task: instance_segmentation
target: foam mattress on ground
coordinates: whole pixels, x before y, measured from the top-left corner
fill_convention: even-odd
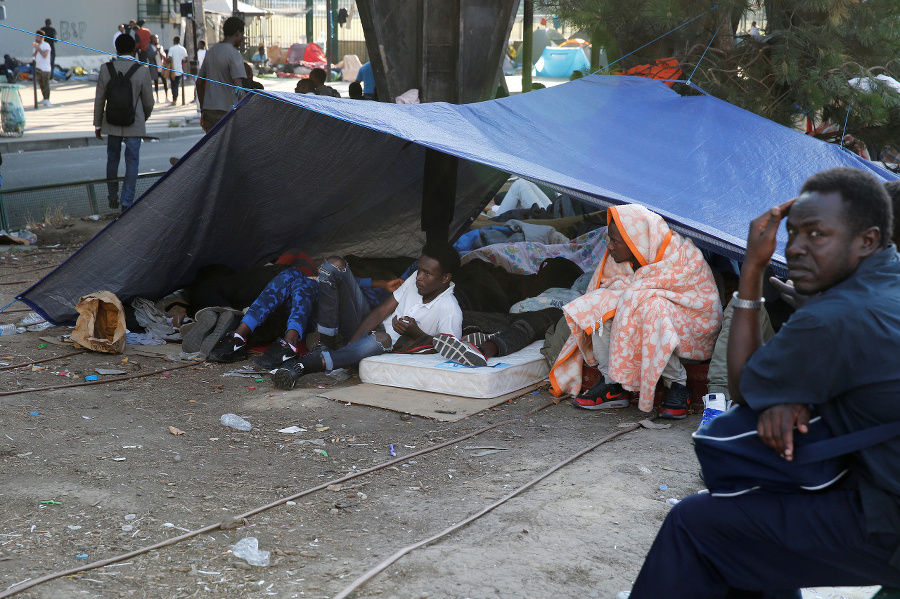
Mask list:
[[[538,341],[515,353],[504,357],[489,359],[487,367],[467,367],[447,360],[438,354],[405,355],[399,354],[386,354],[364,359],[360,364],[359,371],[361,382],[476,398],[491,398],[515,391],[545,379],[549,373],[549,365],[540,351],[543,342]]]

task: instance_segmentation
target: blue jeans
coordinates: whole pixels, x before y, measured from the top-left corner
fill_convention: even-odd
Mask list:
[[[266,287],[249,308],[242,321],[253,331],[272,314],[275,310],[289,302],[289,311],[287,330],[296,330],[302,339],[307,331],[312,314],[313,304],[317,301],[318,287],[316,283],[294,268],[287,268],[279,273]]]
[[[323,351],[322,356],[327,371],[356,365],[364,358],[383,354],[390,350],[390,347],[386,348],[376,340],[376,333],[370,333],[355,342],[335,351]]]
[[[349,267],[342,269],[325,259],[319,268],[318,275],[319,286],[318,315],[318,330],[321,334],[333,336],[340,332],[344,340],[350,340],[362,321],[371,311],[369,304],[358,283]]]
[[[119,199],[117,178],[121,152],[123,140],[125,145],[125,175],[121,198],[121,206],[126,209],[134,202],[139,164],[139,156],[142,139],[138,137],[123,137],[108,135],[107,148],[107,165],[106,176],[108,180],[108,192],[110,201]]]

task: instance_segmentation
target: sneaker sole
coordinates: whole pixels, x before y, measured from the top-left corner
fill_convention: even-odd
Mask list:
[[[576,402],[575,399],[571,399],[570,403],[576,407],[588,410],[597,410],[610,409],[627,408],[630,404],[630,400],[626,398],[622,399],[605,401],[603,403],[591,406],[582,405]]]
[[[660,411],[659,418],[664,419],[669,419],[680,420],[686,418],[687,414],[687,409],[672,409],[662,408]]]
[[[235,315],[230,311],[217,314],[217,320],[215,326],[212,330],[203,340],[198,351],[204,356],[208,356],[219,340],[234,328]]]
[[[295,386],[298,379],[296,379],[292,376],[292,372],[287,369],[282,368],[275,371],[272,376],[272,381],[275,387],[282,390],[292,390]]]
[[[487,362],[484,356],[460,340],[448,335],[440,335],[434,337],[434,348],[440,355],[454,362],[468,366],[479,367],[487,366]]]
[[[187,353],[194,353],[199,351],[202,343],[205,338],[216,325],[219,315],[212,311],[201,311],[198,315],[195,323],[185,335],[182,344],[183,351]]]

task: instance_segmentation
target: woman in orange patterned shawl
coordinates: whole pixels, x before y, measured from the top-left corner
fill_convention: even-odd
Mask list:
[[[667,397],[675,388],[684,398],[684,410],[663,410],[663,416],[682,419],[686,413],[686,373],[677,358],[704,360],[710,359],[722,318],[722,307],[711,270],[694,244],[670,229],[660,216],[639,205],[610,207],[606,213],[611,243],[584,296],[564,306],[564,314],[572,332],[550,374],[553,393],[558,396],[567,393],[576,396],[581,391],[582,362],[599,367],[606,377],[607,390],[618,389],[620,398],[625,396],[624,390],[639,391],[639,408],[647,413],[652,409],[655,387],[661,375],[668,386]],[[581,408],[619,407],[623,404],[603,406],[602,396],[597,400],[575,400]],[[598,364],[598,358],[608,364]]]

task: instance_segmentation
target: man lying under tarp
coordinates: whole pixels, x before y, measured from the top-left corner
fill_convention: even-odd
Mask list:
[[[564,311],[571,333],[550,374],[553,393],[558,396],[567,393],[576,396],[572,401],[578,408],[593,409],[628,406],[628,390],[639,390],[639,407],[643,412],[652,410],[655,387],[661,376],[667,388],[661,412],[661,417],[678,419],[686,417],[689,394],[686,387],[687,373],[678,358],[705,360],[710,358],[722,318],[721,301],[709,266],[692,242],[671,230],[661,217],[639,205],[626,205],[607,209],[609,247],[584,296],[566,305]],[[596,385],[580,396],[583,362],[599,369],[603,376]]]
[[[410,276],[382,305],[370,310],[358,286],[344,263],[337,258],[327,260],[335,269],[328,269],[333,276],[328,283],[337,283],[332,279],[344,279],[333,287],[337,292],[327,307],[333,314],[324,315],[341,330],[350,330],[355,323],[355,331],[345,346],[337,350],[322,347],[302,357],[287,361],[273,373],[273,382],[279,389],[292,389],[302,375],[356,365],[365,358],[392,351],[413,351],[422,340],[430,347],[430,337],[442,332],[460,337],[462,329],[462,313],[453,294],[454,284],[452,280],[460,265],[458,252],[447,243],[432,243],[426,245],[419,260],[415,276]]]

